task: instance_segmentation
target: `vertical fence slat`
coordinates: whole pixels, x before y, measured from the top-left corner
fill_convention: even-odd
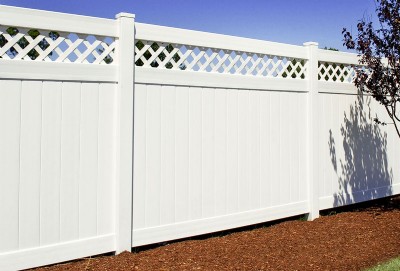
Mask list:
[[[189,218],[193,220],[202,218],[202,199],[203,201],[202,192],[202,120],[202,89],[194,87],[195,88],[190,88],[189,97],[189,183]]]
[[[26,81],[22,83],[21,98],[21,148],[20,152],[21,156],[20,165],[21,170],[20,181],[20,220],[19,225],[20,241],[20,249],[34,247],[40,245],[39,235],[40,231],[40,190],[41,168],[41,138],[42,116],[42,82],[38,81]]]
[[[61,122],[62,82],[44,82],[42,93],[42,120],[41,165],[41,172],[40,209],[40,237],[41,245],[53,244],[59,242],[60,238],[60,189],[61,167]]]
[[[290,100],[294,98],[294,94],[291,94],[287,92],[282,92],[278,95],[280,95],[279,111],[277,112],[279,116],[280,126],[280,134],[279,138],[280,144],[279,159],[280,177],[279,181],[280,183],[279,198],[280,204],[286,204],[290,203],[290,159],[291,153],[289,148],[291,139],[290,136],[290,109]]]
[[[202,203],[203,217],[211,217],[215,215],[215,181],[214,179],[215,165],[214,161],[215,157],[215,118],[215,88],[203,88],[202,105],[202,173]]]
[[[238,192],[239,194],[238,185],[238,129],[239,131],[238,122],[238,90],[233,90],[229,89],[231,90],[227,90],[227,128],[226,136],[227,148],[226,152],[227,160],[227,200],[227,212],[232,213],[237,212],[239,203],[238,200]]]
[[[215,215],[222,215],[226,213],[226,200],[228,184],[227,173],[227,144],[226,140],[227,136],[227,89],[215,89],[215,102],[214,106],[215,114],[215,121],[214,125],[215,133],[215,156],[214,163],[215,175],[214,179],[215,183]]]
[[[289,155],[290,159],[290,202],[299,202],[300,181],[299,161],[303,158],[300,156],[299,147],[297,147],[301,144],[300,137],[296,134],[304,133],[303,124],[302,112],[299,108],[299,99],[300,101],[305,94],[300,94],[291,99],[290,106],[290,115],[294,117],[295,122],[291,123],[289,131],[290,145],[290,151]]]
[[[323,131],[327,131],[329,133],[324,135],[322,131],[321,134],[320,135],[321,147],[328,139],[331,144],[330,140],[337,139],[336,135],[336,131],[339,126],[339,121],[341,117],[339,114],[331,114],[331,112],[335,112],[334,108],[332,105],[332,98],[325,94],[320,95],[321,106],[323,111],[321,114],[321,120],[320,122],[322,130]],[[337,179],[337,169],[335,172],[334,168],[338,166],[337,161],[331,159],[331,161],[324,161],[324,165],[321,169],[321,173],[320,178],[326,180],[322,184],[320,188],[321,193],[320,196],[331,195],[333,194],[332,186],[333,182],[333,178]],[[331,157],[331,156],[330,149],[326,148],[324,153],[325,157]],[[339,142],[335,142],[335,148]]]
[[[160,211],[161,203],[160,205],[161,181],[161,139],[161,92],[162,86],[158,85],[151,85],[147,87],[147,111],[146,120],[147,124],[146,127],[146,200],[145,204],[146,208],[146,226],[149,227],[159,225],[160,221]]]
[[[73,82],[69,83],[67,82],[63,84],[62,95],[62,113],[61,150],[61,157],[62,161],[61,170],[60,197],[60,241],[71,241],[79,238],[79,192],[80,170],[80,129],[81,107],[81,83]]]
[[[18,214],[19,210],[19,186],[20,170],[19,166],[20,152],[20,112],[21,90],[21,81],[16,81],[0,81],[0,123],[1,127],[0,140],[0,213],[1,220],[0,227],[0,252],[7,251],[17,250],[19,246],[19,234],[18,230],[19,224],[19,219]]]
[[[98,173],[97,196],[97,235],[103,235],[113,233],[115,232],[115,224],[112,218],[115,217],[115,202],[116,184],[115,179],[116,167],[115,163],[116,159],[116,144],[115,140],[116,122],[116,110],[115,106],[116,100],[116,84],[101,84],[99,87],[99,103],[98,116],[99,120],[98,125]]]
[[[269,195],[271,199],[271,206],[279,205],[280,201],[279,193],[281,184],[280,183],[280,150],[281,146],[280,133],[280,126],[282,125],[279,114],[280,110],[280,94],[276,92],[272,92],[270,98],[270,142],[271,146],[270,151],[270,167],[271,171],[269,175],[270,181],[270,188]]]
[[[165,224],[170,224],[175,222],[175,144],[175,111],[176,107],[175,102],[175,86],[163,86],[161,90],[161,128],[160,132],[161,150],[161,176],[160,190],[162,191],[160,194],[160,223]]]
[[[271,128],[270,123],[270,92],[261,92],[260,95],[260,183],[260,202],[261,208],[270,206],[271,201],[270,192],[271,175],[270,162],[271,164],[270,156],[271,154],[270,149],[271,143],[270,132]]]
[[[91,83],[83,83],[81,91],[81,101],[80,140],[80,172],[79,195],[79,234],[80,238],[85,238],[95,236],[97,232],[97,193],[98,171],[98,145],[99,99],[99,85]]]
[[[190,125],[189,120],[189,87],[176,87],[176,94],[175,127],[175,179],[175,221],[177,222],[186,221],[189,217],[189,144],[189,129]]]
[[[250,209],[250,192],[249,171],[249,167],[250,163],[249,158],[249,148],[248,150],[249,142],[249,90],[239,90],[238,95],[238,193],[239,197],[238,199],[239,207],[238,205],[240,211],[246,211]]]
[[[134,130],[134,144],[135,148],[134,155],[134,180],[142,180],[133,183],[133,229],[145,228],[146,201],[147,179],[146,171],[147,169],[147,131],[146,127],[148,110],[147,105],[147,86],[142,84],[137,84],[135,87],[134,124],[135,122]]]
[[[260,165],[261,167],[260,158],[260,100],[261,92],[255,91],[249,91],[249,130],[248,128],[249,143],[248,150],[249,148],[249,177],[248,181],[250,185],[250,203],[251,209],[260,209]]]
[[[299,188],[300,186],[299,193],[299,197],[300,201],[308,201],[308,189],[306,185],[304,185],[307,179],[307,162],[306,158],[307,152],[307,144],[304,143],[307,142],[307,131],[303,131],[303,132],[298,134],[299,140],[299,152],[301,159],[298,161],[299,165]],[[308,115],[307,109],[307,104],[308,94],[303,94],[299,100],[298,104],[301,113],[299,113],[300,116],[299,123],[301,123],[302,128],[305,129],[306,127],[306,122]]]

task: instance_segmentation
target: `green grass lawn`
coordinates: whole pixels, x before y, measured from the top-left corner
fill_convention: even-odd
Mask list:
[[[400,257],[396,258],[384,263],[382,263],[376,266],[366,270],[364,271],[396,271],[400,270]]]

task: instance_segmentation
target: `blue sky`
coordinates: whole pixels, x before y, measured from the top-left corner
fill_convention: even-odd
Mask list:
[[[319,42],[321,49],[325,46],[332,47],[343,50],[341,30],[345,27],[356,30],[357,21],[364,17],[369,17],[375,13],[375,0],[257,0],[159,0],[98,0],[94,1],[80,0],[0,0],[0,4],[93,16],[97,17],[114,18],[116,13],[123,12],[135,13],[138,22],[204,31],[237,36],[294,44],[300,45],[304,42],[311,41]]]

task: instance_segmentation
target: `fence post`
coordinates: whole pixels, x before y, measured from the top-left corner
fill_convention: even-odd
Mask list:
[[[126,250],[131,251],[132,233],[132,218],[133,156],[133,138],[134,80],[134,23],[135,15],[126,13],[121,13],[116,15],[119,32],[119,38],[117,50],[118,80],[118,109],[117,148],[118,152],[117,157],[117,177],[116,200],[116,254]]]
[[[308,190],[309,209],[308,220],[313,220],[319,217],[319,208],[318,163],[318,91],[317,87],[318,83],[318,43],[314,42],[307,42],[303,44],[308,51],[308,64],[307,68],[308,82],[308,109],[307,142],[308,164],[307,168]]]

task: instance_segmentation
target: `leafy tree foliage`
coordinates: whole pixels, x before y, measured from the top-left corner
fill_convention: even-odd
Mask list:
[[[290,75],[292,79],[299,78],[303,79],[305,78],[305,74],[303,73],[300,74],[302,67],[306,66],[305,65],[305,61],[303,60],[291,59],[293,60],[289,60],[293,66],[287,66],[286,70],[282,73],[282,77],[285,78],[289,77],[288,76],[292,71],[297,63],[300,62],[300,65],[297,66],[296,69],[297,74],[294,72]],[[298,73],[300,75],[297,75]]]
[[[344,64],[330,63],[327,62],[323,63],[319,63],[318,66],[320,69],[322,65],[323,66],[322,71],[328,70],[328,72],[323,79],[328,80],[330,76],[334,73],[334,71],[338,66],[339,68],[333,76],[333,78],[332,78],[334,82],[339,82],[337,81],[344,82],[345,80],[345,76],[348,76],[349,74],[350,73],[346,70],[343,69],[345,69],[345,65]],[[321,75],[318,74],[318,80],[322,79],[321,78]],[[341,69],[345,71],[341,75]]]
[[[364,19],[360,20],[357,25],[357,34],[355,38],[345,27],[342,32],[344,39],[344,45],[349,49],[354,49],[359,53],[361,66],[356,67],[356,76],[354,82],[361,93],[369,94],[377,101],[384,106],[393,123],[399,137],[400,137],[399,126],[400,120],[398,106],[400,99],[400,0],[376,0],[377,4],[376,12],[379,22],[378,28],[374,28],[373,24],[370,20]],[[385,123],[376,118],[375,122],[385,125]]]
[[[158,62],[161,62],[165,60],[166,56],[164,52],[161,52],[150,64],[151,67],[157,67],[161,64]],[[155,53],[160,48],[159,44],[155,42],[153,42],[150,47]],[[140,50],[146,45],[140,40],[136,42],[136,47]],[[169,53],[171,53],[174,49],[173,45],[169,44],[165,47],[164,51],[165,50]],[[151,58],[152,54],[148,49],[143,55],[147,60]],[[180,56],[176,53],[172,56],[172,58],[175,63],[179,61],[180,60]],[[165,68],[169,69],[173,69],[173,65],[170,61],[165,64]],[[142,66],[144,65],[143,60],[139,59],[135,62],[137,66]],[[182,70],[186,68],[182,63],[179,68]]]
[[[326,50],[335,51],[340,51],[337,49],[332,47],[328,47],[326,46],[322,49]]]

